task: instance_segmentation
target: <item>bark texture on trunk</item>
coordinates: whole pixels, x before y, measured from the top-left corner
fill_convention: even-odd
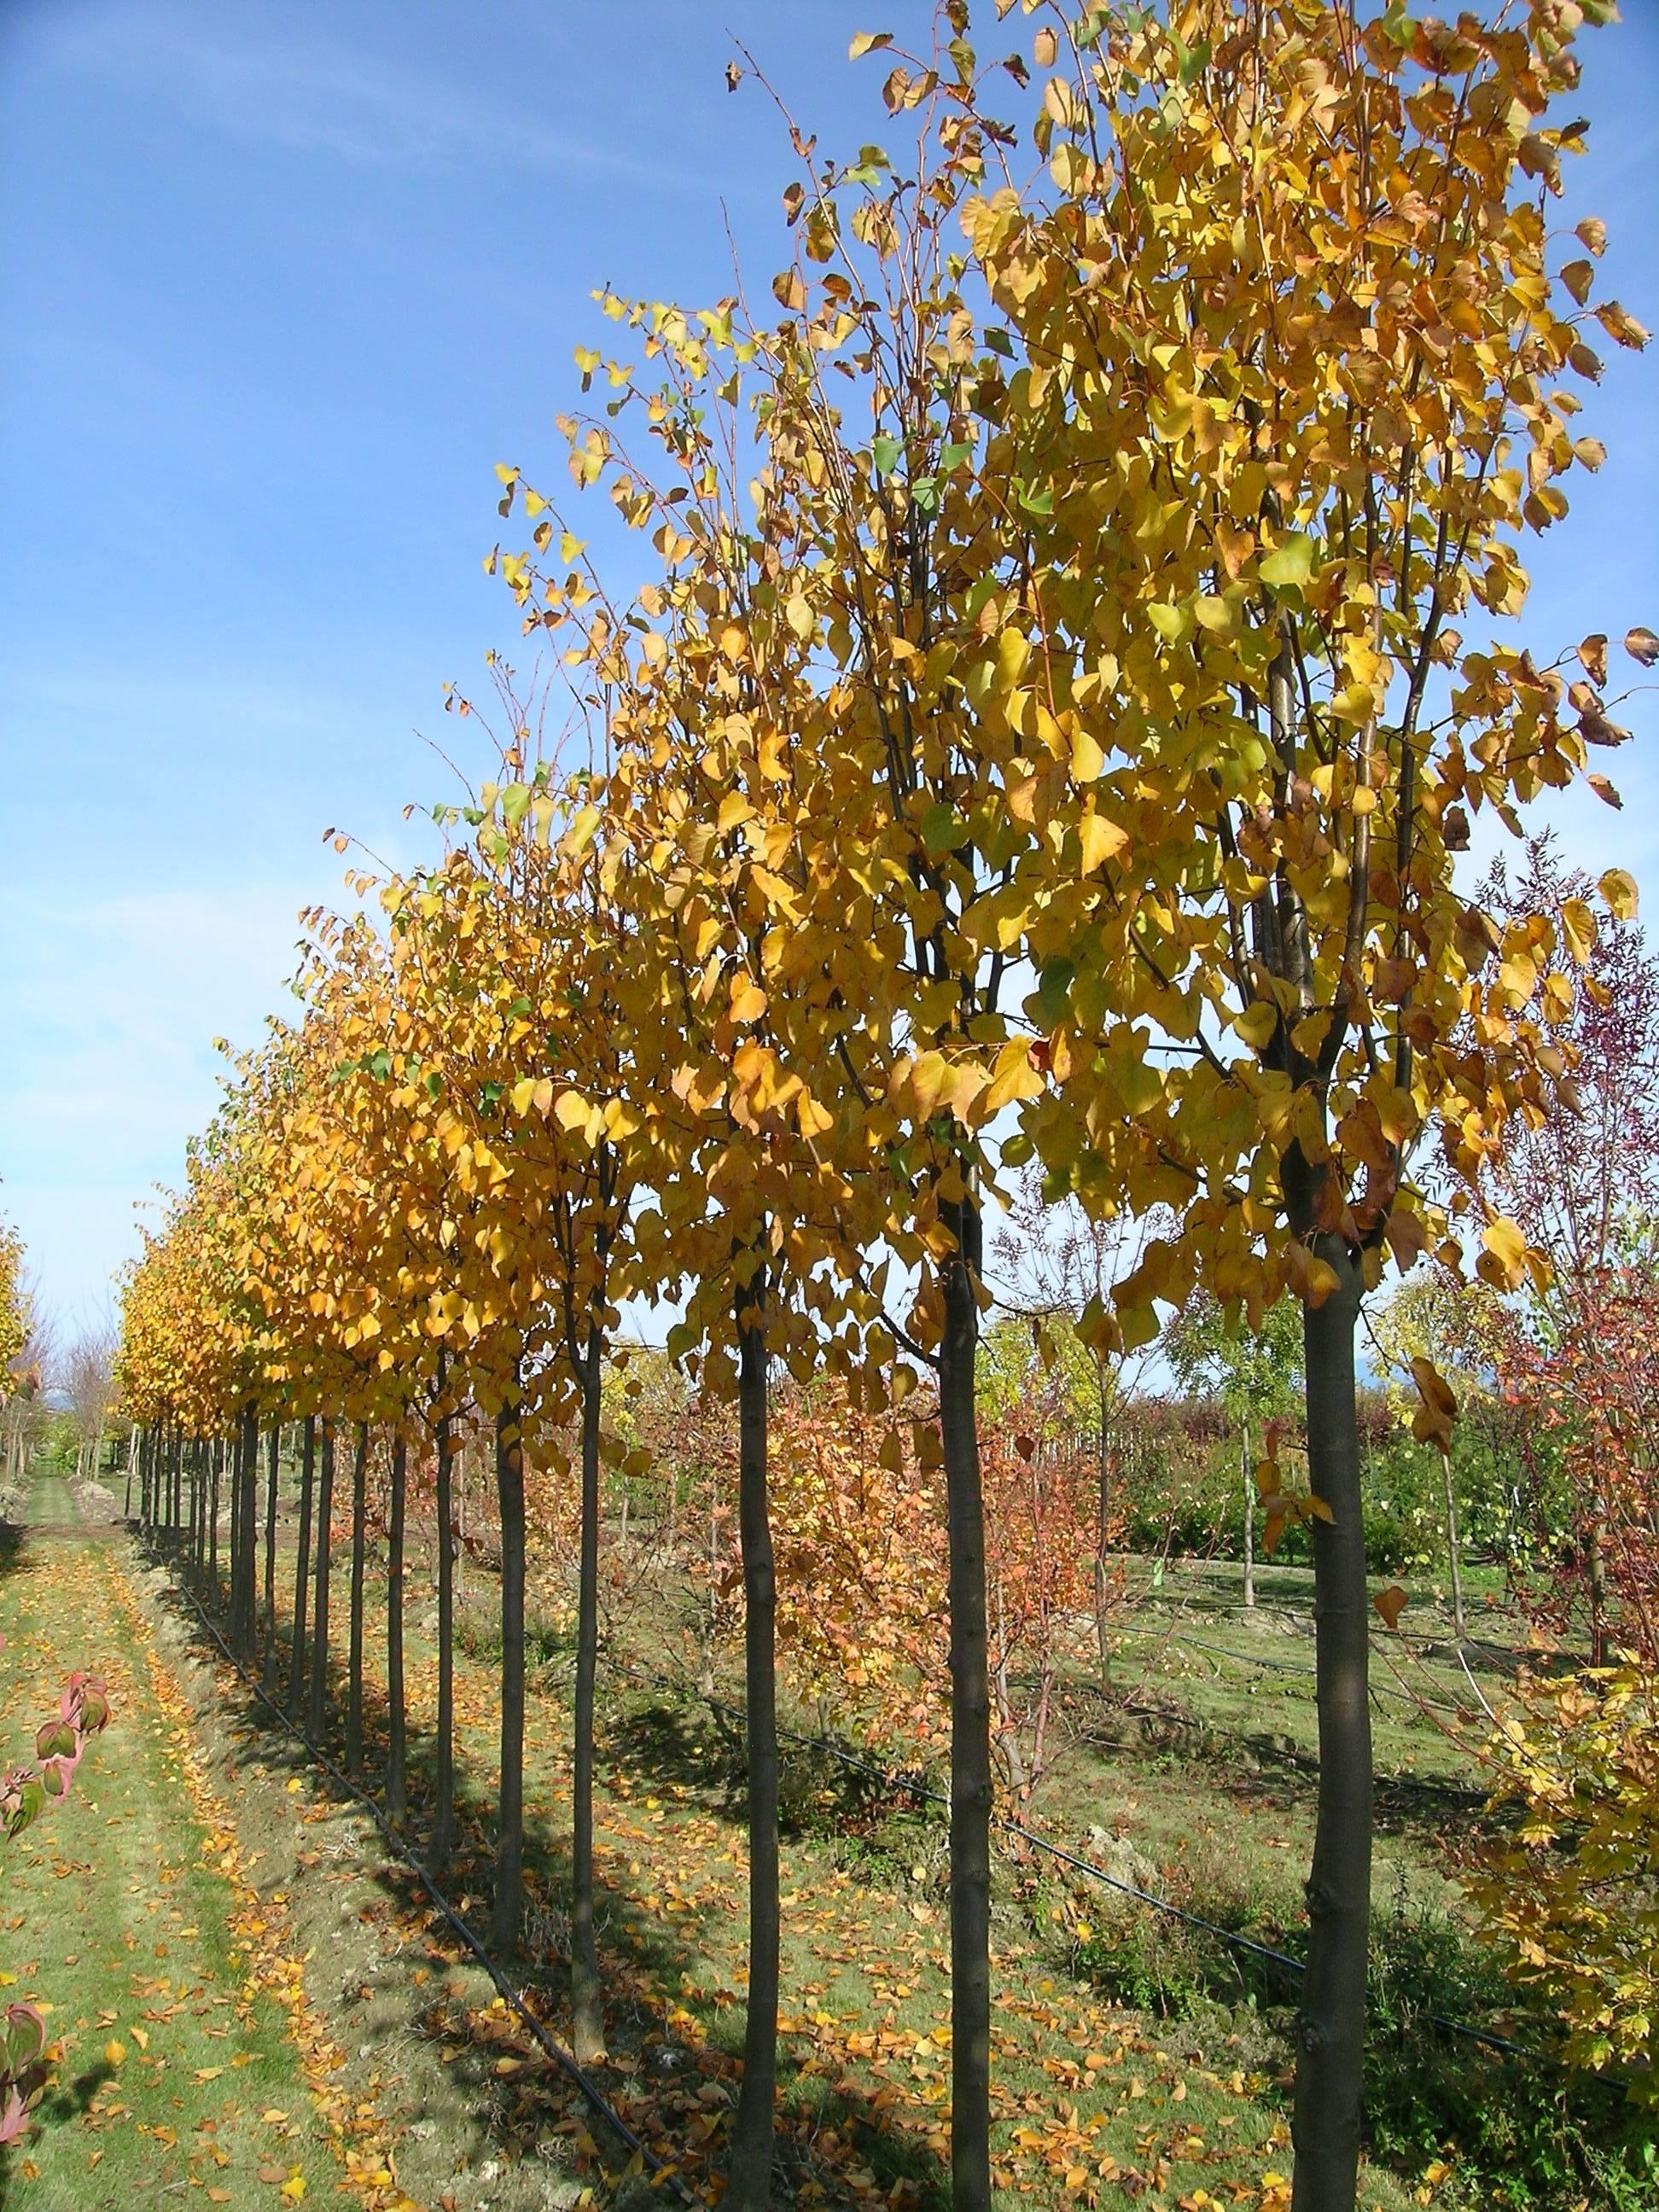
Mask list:
[[[301,1430],[301,1477],[288,1703],[290,1711],[297,1717],[302,1710],[305,1679],[307,1607],[313,1503],[316,1424],[314,1416],[306,1416]]]
[[[227,1446],[225,1466],[226,1500],[228,1519],[227,1536],[227,1625],[233,1650],[240,1656],[241,1646],[240,1622],[242,1494],[242,1469],[246,1449],[244,1426],[240,1417],[234,1422]]]
[[[256,1587],[257,1544],[258,1425],[254,1410],[251,1403],[242,1414],[236,1480],[237,1522],[233,1550],[233,1598],[231,1617],[233,1649],[244,1662],[251,1662],[256,1654],[258,1622]]]
[[[321,1740],[327,1717],[331,1522],[335,1467],[335,1432],[333,1421],[323,1419],[317,1508],[315,1583],[311,1658],[309,1729],[314,1739]]]
[[[981,1259],[979,1210],[970,1197],[940,1208],[957,1249],[942,1271],[944,1322],[939,1359],[939,1392],[948,1534],[951,1722],[950,1843],[952,2039],[951,2198],[953,2212],[990,2212],[989,2110],[989,1953],[991,1771],[984,1524],[975,1405],[975,1376],[979,1322],[975,1287]]]
[[[739,1531],[745,1601],[746,1738],[749,1846],[749,1965],[743,2079],[732,2142],[726,2200],[736,2212],[766,2212],[770,2204],[774,2155],[780,1935],[779,1826],[779,1758],[775,1706],[775,1577],[769,1519],[767,1349],[763,1276],[741,1297],[738,1307]]]
[[[500,1511],[501,1559],[501,1611],[502,1645],[501,1653],[498,1833],[492,1931],[498,1954],[507,1958],[517,1954],[522,1911],[523,1746],[525,1705],[525,1487],[519,1407],[510,1400],[497,1416],[496,1474]]]
[[[435,1762],[435,1804],[430,1854],[434,1873],[447,1872],[453,1839],[453,1652],[454,1535],[453,1526],[453,1456],[450,1419],[446,1413],[435,1424],[436,1474],[436,1510],[439,1535],[438,1572],[438,1667]],[[445,1369],[441,1364],[438,1389],[445,1389]]]
[[[348,1689],[344,1765],[354,1780],[361,1778],[362,1766],[363,1613],[366,1543],[367,1471],[369,1444],[367,1423],[359,1423],[353,1465],[350,1572],[349,1582]]]
[[[1373,1796],[1368,1676],[1369,1618],[1354,1371],[1354,1339],[1362,1287],[1358,1262],[1340,1238],[1325,1232],[1310,1240],[1316,1255],[1335,1271],[1339,1286],[1320,1305],[1304,1308],[1310,1491],[1330,1514],[1312,1522],[1319,1768],[1316,1840],[1307,1895],[1310,1917],[1308,1958],[1297,2033],[1297,2059],[1294,2103],[1294,2212],[1352,2212],[1361,2139]]]
[[[602,1342],[596,1328],[591,1326],[580,1369],[582,1390],[578,1614],[573,1755],[573,1826],[571,1894],[571,1982],[574,2052],[580,2064],[592,2064],[603,2056],[605,2045],[594,1914],[593,1820],[594,1720],[597,1662],[597,1610]]]
[[[387,1670],[388,1735],[386,1790],[388,1814],[394,1821],[401,1821],[406,1808],[405,1766],[406,1726],[405,1723],[403,1627],[404,1527],[407,1462],[405,1437],[400,1429],[394,1437],[392,1452],[388,1522],[386,1660]]]
[[[216,1609],[219,1600],[218,1533],[221,1500],[221,1482],[225,1457],[225,1447],[222,1439],[215,1439],[208,1449],[210,1460],[208,1474],[209,1551],[209,1587],[210,1601]]]
[[[281,1423],[272,1423],[268,1439],[264,1567],[264,1655],[263,1680],[267,1691],[273,1689],[276,1680],[278,1656],[276,1627],[276,1543],[281,1434]]]

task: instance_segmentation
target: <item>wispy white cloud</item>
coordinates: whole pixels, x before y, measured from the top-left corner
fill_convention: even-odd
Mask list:
[[[99,1298],[112,1272],[138,1246],[134,1206],[157,1183],[179,1180],[185,1138],[213,1113],[222,1062],[211,1042],[219,1034],[245,1044],[257,1039],[266,1015],[290,1005],[282,984],[295,965],[299,907],[315,892],[310,885],[242,880],[195,888],[82,894],[69,885],[57,899],[43,899],[38,884],[24,893],[0,893],[0,1036],[6,1040],[0,1104],[0,1209],[23,1231],[50,1306],[63,1313]]]
[[[315,17],[258,21],[253,11],[122,0],[110,8],[82,9],[64,21],[54,48],[60,62],[119,80],[129,88],[139,79],[156,100],[234,138],[334,157],[362,167],[435,169],[481,163],[542,173],[601,172],[659,183],[671,180],[669,172],[628,150],[625,140],[603,141],[554,127],[531,112],[514,86],[487,97],[470,85],[439,77],[398,53],[357,49],[321,27]]]

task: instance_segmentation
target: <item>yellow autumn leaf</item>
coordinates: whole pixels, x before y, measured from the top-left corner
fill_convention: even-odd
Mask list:
[[[1507,1284],[1512,1287],[1519,1282],[1523,1273],[1527,1246],[1525,1235],[1516,1222],[1507,1217],[1499,1217],[1485,1225],[1482,1235],[1482,1244],[1501,1268]]]
[[[1084,816],[1079,827],[1083,873],[1089,874],[1127,849],[1130,842],[1127,832],[1099,814],[1091,811]]]
[[[1623,921],[1633,919],[1638,912],[1638,891],[1634,878],[1623,868],[1610,868],[1598,880],[1598,890],[1615,920]]]

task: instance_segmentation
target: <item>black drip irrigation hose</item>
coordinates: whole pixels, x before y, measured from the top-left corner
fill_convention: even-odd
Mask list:
[[[370,1796],[349,1778],[235,1658],[222,1633],[181,1577],[172,1583],[186,1598],[229,1665],[340,1788],[369,1811],[389,1848],[416,1876],[440,1916],[455,1931],[543,2049],[655,2179],[666,2178],[688,2205],[698,2201],[618,2114],[574,2057],[549,2034],[525,1998],[445,1898]],[[1305,1961],[1229,1929],[1104,1870],[1015,1821],[993,1815],[991,1826],[1076,1871],[1247,1954],[1264,1959],[1298,1976],[1306,1972]],[[909,1774],[885,1769],[827,1740],[779,1726],[777,1735],[800,1747],[816,1750],[896,1791],[949,1808],[950,1798]],[[1422,2017],[1442,2031],[1503,2054],[1548,2063],[1548,2055],[1466,2022],[1430,2012]],[[675,1686],[618,1666],[614,1671],[654,1692],[675,1694]],[[744,1710],[707,1693],[701,1693],[706,1705],[747,1727]]]
[[[502,1999],[511,2006],[545,2056],[559,2067],[625,2147],[640,2160],[653,2180],[665,2179],[688,2206],[700,2203],[679,2177],[657,2156],[615,2109],[574,2057],[550,2034],[523,1995],[434,1884],[429,1874],[411,1852],[372,1796],[349,1778],[303,1729],[297,1725],[234,1655],[219,1629],[181,1576],[173,1575],[170,1585],[185,1597],[225,1659],[289,1735],[300,1742],[335,1784],[370,1813],[389,1850],[416,1876],[433,1906],[488,1975]]]
[[[1297,1662],[1211,1644],[1172,1626],[1169,1629],[1118,1627],[1111,1632],[1116,1637],[1159,1642],[1171,1642],[1212,1656],[1228,1657],[1242,1663],[1314,1680],[1317,1668]],[[1470,1718],[1478,1717],[1468,1708],[1371,1682],[1368,1686],[1373,1698],[1389,1698],[1416,1708],[1421,1706]]]
[[[1305,1962],[1268,1945],[1225,1928],[1101,1869],[1017,1822],[993,1815],[991,1826],[1075,1870],[1164,1914],[1217,1938],[1235,1949],[1271,1961],[1298,1975],[1306,1972]],[[822,1737],[810,1736],[779,1725],[776,1734],[799,1747],[819,1751],[848,1767],[879,1781],[887,1788],[949,1808],[950,1798],[908,1773],[884,1769]],[[1552,2063],[1547,2055],[1471,2024],[1430,2012],[1421,2016],[1443,2031],[1503,2053],[1537,2063]],[[643,1687],[659,1692],[673,1693],[675,1686],[614,1665],[614,1668]],[[747,1726],[744,1710],[705,1692],[698,1692],[705,1704]]]

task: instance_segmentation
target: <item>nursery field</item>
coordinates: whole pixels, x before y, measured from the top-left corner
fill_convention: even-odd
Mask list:
[[[374,2206],[568,2204],[594,2186],[669,2189],[714,2198],[741,2057],[746,1876],[740,1669],[685,1661],[696,1595],[642,1566],[608,1618],[598,1740],[595,1844],[607,2051],[588,2078],[637,2148],[550,2058],[379,1832],[225,1658],[186,1589],[119,1528],[80,1532],[64,1484],[38,1482],[31,1516],[53,1527],[15,1549],[0,1595],[18,1687],[47,1697],[53,1670],[89,1656],[109,1673],[117,1721],[89,1754],[93,1770],[8,1885],[63,2051],[16,2187],[20,2206],[106,2170],[106,2201],[180,2177],[243,2202],[338,2185]],[[994,2179],[1009,2203],[1272,2207],[1288,2202],[1288,2094],[1297,1973],[1266,1953],[1301,1953],[1314,1733],[1306,1573],[1267,1569],[1249,1610],[1225,1565],[1126,1559],[1109,1678],[1066,1683],[1052,1761],[1024,1802],[1004,1799],[993,1895]],[[1596,2159],[1616,2146],[1618,2113],[1565,2100],[1557,2078],[1500,2044],[1528,2038],[1508,1989],[1474,1944],[1454,1869],[1485,1791],[1466,1718],[1504,1694],[1517,1624],[1493,1602],[1465,1673],[1425,1599],[1414,1637],[1375,1673],[1379,1818],[1369,2083],[1373,2138],[1361,2199],[1373,2207],[1595,2203]],[[785,1703],[779,2166],[788,2202],[939,2206],[948,2198],[948,1855],[935,1759],[884,1780],[848,1731]],[[556,2040],[565,2034],[571,1651],[563,1576],[531,1576],[526,1752],[526,1940],[511,1971]],[[442,1894],[487,1937],[500,1692],[495,1576],[469,1559],[459,1597],[454,1673],[459,1842]],[[436,1665],[430,1556],[415,1546],[404,1601],[411,1807],[402,1839],[422,1850]],[[365,1771],[384,1757],[384,1566],[371,1556],[365,1586]],[[291,1525],[278,1520],[278,1619],[291,1603]],[[60,1577],[87,1597],[59,1617]]]
[[[340,2114],[328,2091],[327,2036],[304,1998],[285,1907],[248,1863],[204,1760],[190,1712],[122,1565],[126,1545],[82,1529],[66,1484],[51,1477],[35,1485],[31,1517],[50,1528],[9,1544],[0,1559],[0,1705],[7,1717],[5,1756],[15,1756],[25,1727],[50,1711],[68,1674],[91,1663],[107,1680],[115,1721],[87,1755],[70,1802],[13,1847],[0,1889],[0,1923],[7,1929],[7,2002],[34,2002],[47,2020],[51,2073],[33,2134],[0,2172],[0,2201],[22,2208],[115,2208],[199,2191],[214,2204],[294,2202],[333,2180],[327,2137]]]

